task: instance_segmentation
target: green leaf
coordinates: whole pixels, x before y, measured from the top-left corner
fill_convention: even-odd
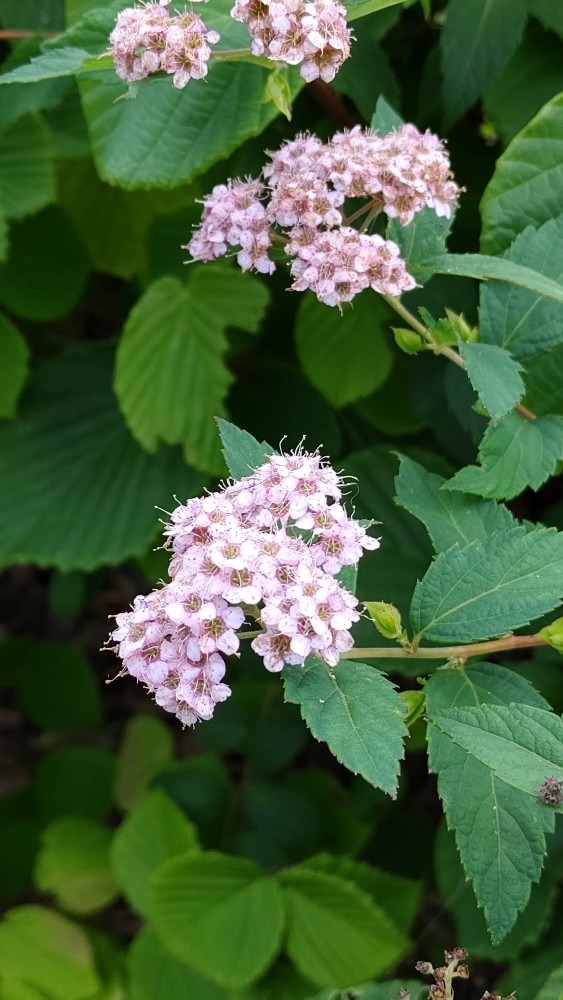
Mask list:
[[[405,706],[394,687],[380,671],[363,663],[342,660],[333,671],[314,656],[309,656],[303,666],[284,668],[285,701],[300,705],[302,717],[316,739],[326,742],[331,751],[341,763],[355,774],[359,773],[368,782],[395,797],[397,790],[399,763],[403,756],[403,737],[407,734],[403,719]]]
[[[524,384],[520,374],[522,367],[505,349],[486,343],[460,342],[459,351],[464,361],[468,376],[482,403],[495,422],[508,413],[521,398],[524,392]]]
[[[56,49],[31,58],[30,61],[0,76],[0,84],[27,83],[34,83],[44,80],[73,75],[82,65],[89,56],[88,52],[82,49],[69,47],[62,49]]]
[[[163,721],[158,717],[146,715],[137,715],[127,723],[117,758],[115,793],[116,802],[121,809],[128,810],[139,804],[144,797],[152,780],[159,770],[173,758],[173,743],[170,731]]]
[[[174,761],[159,773],[154,782],[154,786],[162,788],[171,799],[176,802],[197,826],[204,846],[215,846],[224,836],[226,818],[232,791],[230,780],[224,763],[219,757],[211,753],[201,753],[186,759]]]
[[[347,20],[349,22],[372,13],[394,6],[398,4],[403,4],[406,0],[346,0]]]
[[[388,9],[388,13],[363,21],[354,27],[354,58],[346,61],[340,68],[333,83],[334,88],[339,94],[344,94],[352,100],[362,118],[369,122],[376,101],[381,94],[385,94],[393,104],[399,103],[399,89],[398,82],[388,56],[379,42],[379,38],[386,34],[386,30],[401,13],[397,10]]]
[[[286,951],[299,970],[318,984],[344,988],[356,982],[379,975],[396,962],[408,945],[407,941],[366,894],[352,882],[324,872],[312,870],[305,865],[282,871],[278,877],[283,888],[288,924]]]
[[[95,913],[109,905],[118,896],[119,891],[110,867],[109,851],[112,835],[110,830],[88,819],[68,816],[56,820],[44,830],[35,870],[35,883],[43,892],[52,893],[61,908],[77,915],[86,915]]]
[[[16,654],[18,660],[17,695],[19,705],[36,725],[48,730],[72,731],[80,729],[99,728],[102,723],[102,713],[97,680],[89,663],[79,649],[62,642],[44,640],[36,642],[27,639]]]
[[[518,358],[527,359],[562,341],[563,309],[556,301],[510,284],[494,282],[481,287],[480,306],[481,340],[505,348]],[[563,250],[563,214],[546,223],[536,230],[529,226],[519,235],[504,256],[504,260],[535,268],[547,277],[561,284],[563,280],[563,267],[560,260]]]
[[[204,978],[183,962],[174,957],[164,945],[150,926],[145,926],[135,938],[128,955],[130,1000],[154,1000],[159,996],[171,1000],[186,1000],[190,997],[199,1000],[227,1000],[227,995],[222,989]]]
[[[515,285],[538,293],[558,302],[563,302],[563,284],[559,284],[533,269],[514,262],[506,258],[493,257],[482,254],[446,254],[435,259],[426,261],[423,266],[433,274],[457,275],[475,278],[481,280],[496,279],[500,281],[507,281]]]
[[[563,343],[540,355],[532,360],[527,367],[525,405],[530,408],[536,416],[547,414],[556,414],[563,415]]]
[[[81,295],[90,270],[90,263],[83,247],[65,213],[53,205],[40,213],[10,226],[10,253],[6,261],[0,267],[0,302],[13,312],[23,317],[36,321],[47,321],[59,318],[69,312],[77,303]],[[50,250],[49,254],[44,253],[46,245]]]
[[[284,917],[280,895],[276,882],[248,860],[214,853],[207,853],[202,855],[177,857],[160,865],[153,878],[152,915],[157,932],[171,952],[206,977],[224,987],[244,988],[257,979],[269,966],[281,945]]]
[[[224,398],[233,379],[223,360],[227,347],[225,327],[234,324],[251,332],[256,330],[265,310],[268,298],[266,288],[253,276],[223,269],[200,267],[192,272],[187,290],[176,278],[164,277],[153,283],[130,312],[117,353],[115,385],[123,413],[133,434],[147,450],[155,451],[160,439],[169,444],[182,444],[187,461],[208,472],[222,474],[223,466],[213,417],[224,415]]]
[[[3,0],[2,9],[2,23],[5,28],[24,30],[32,32],[49,30],[55,32],[62,30],[64,23],[64,7],[63,0]]]
[[[525,0],[451,0],[447,5],[444,27],[441,36],[441,61],[443,77],[443,95],[446,129],[450,126],[483,94],[489,82],[497,76],[519,44],[526,21]]]
[[[36,116],[25,116],[1,134],[0,153],[0,196],[6,213],[9,218],[20,219],[42,208],[55,200],[55,177],[48,133],[46,128]]]
[[[380,95],[377,101],[375,110],[370,122],[370,128],[382,135],[386,134],[401,127],[404,123],[403,119],[385,99],[383,95]]]
[[[12,418],[15,414],[20,393],[27,378],[28,370],[29,351],[25,340],[17,328],[5,317],[0,314],[0,419]]]
[[[535,997],[535,1000],[560,1000],[563,993],[563,965],[561,965],[553,971]]]
[[[236,479],[241,479],[266,461],[267,457],[275,452],[270,445],[265,442],[260,443],[248,432],[221,418],[217,418],[217,422],[224,458],[231,475]]]
[[[391,370],[393,358],[388,342],[388,329],[392,316],[390,309],[383,299],[367,293],[356,298],[353,309],[347,309],[342,315],[336,310],[327,311],[314,295],[306,295],[301,302],[297,315],[295,331],[297,351],[302,368],[313,385],[336,407],[341,407],[369,395],[384,383]]]
[[[542,815],[536,803],[501,780],[470,753],[458,746],[434,724],[435,718],[450,707],[517,702],[544,708],[547,704],[527,681],[505,668],[495,664],[472,662],[463,669],[437,671],[425,685],[426,707],[429,719],[428,732],[429,762],[431,770],[438,775],[438,790],[444,804],[448,826],[455,831],[457,845],[466,875],[472,882],[478,904],[482,907],[493,941],[497,943],[505,937],[528,902],[532,883],[539,881],[545,850],[545,832],[553,827],[553,817]]]
[[[100,747],[90,746],[75,746],[51,751],[43,756],[38,766],[33,788],[33,794],[40,816],[47,821],[63,815],[81,816],[102,821],[113,805],[113,790],[115,775],[115,759],[110,752]]]
[[[489,425],[480,444],[478,458],[481,466],[466,466],[445,484],[445,489],[474,493],[483,497],[507,500],[519,495],[528,485],[536,490],[554,473],[558,462],[563,459],[563,417],[555,415],[542,416],[532,420],[525,419],[518,412],[510,412],[497,426]]]
[[[436,552],[444,551],[457,543],[462,547],[475,540],[486,542],[491,535],[515,525],[514,519],[506,507],[489,500],[479,500],[469,495],[442,489],[446,482],[444,478],[428,471],[408,457],[401,455],[399,473],[395,480],[396,502],[425,524]]]
[[[522,229],[523,222],[536,228],[561,213],[561,206],[558,192],[563,182],[563,164],[561,154],[563,119],[563,93],[547,103],[525,128],[517,135],[498,160],[494,174],[484,194],[481,207],[483,224],[482,237],[482,251],[489,253],[499,253],[506,249]]]
[[[484,108],[505,145],[526,125],[548,100],[563,90],[563,72],[560,41],[548,31],[542,30],[539,24],[530,21],[523,41],[500,75],[491,85],[484,96]],[[545,0],[551,9],[556,10],[551,0]],[[560,25],[563,33],[563,17]]]
[[[508,705],[485,705],[481,707],[443,709],[432,721],[460,747],[473,756],[509,785],[533,797],[537,811],[550,809],[563,813],[563,802],[558,805],[543,805],[537,797],[546,778],[551,777],[563,783],[563,720],[552,712],[533,706],[515,703]]]
[[[204,481],[184,465],[179,454],[167,450],[152,459],[132,440],[120,416],[110,386],[113,363],[111,343],[96,344],[86,344],[72,348],[38,369],[31,379],[20,419],[0,430],[0,466],[2,478],[11,482],[11,491],[4,491],[0,514],[0,564],[34,561],[44,566],[56,565],[62,569],[89,569],[141,554],[156,531],[155,503],[169,508],[172,496],[198,492]]]
[[[405,259],[408,271],[420,284],[424,284],[431,276],[425,264],[428,260],[438,257],[445,253],[446,243],[453,220],[453,216],[449,218],[437,216],[433,209],[426,207],[418,213],[410,224],[403,226],[395,219],[391,219],[388,224],[386,236],[397,244],[401,251],[401,256]]]
[[[455,546],[439,554],[415,589],[411,606],[411,620],[415,633],[435,642],[451,642],[464,643],[500,635],[522,626],[560,605],[563,594],[563,533],[545,527],[529,533],[523,525],[494,535],[485,543],[476,541],[461,549]]]
[[[147,918],[151,909],[150,879],[152,874],[162,862],[188,852],[198,853],[199,847],[196,829],[173,801],[161,789],[155,789],[131,812],[121,825],[115,835],[111,853],[114,872],[128,899],[136,911]]]
[[[45,990],[58,1000],[79,1000],[100,989],[101,985],[95,967],[93,949],[87,936],[79,926],[58,914],[42,907],[29,905],[10,910],[0,927],[0,963],[3,977],[18,979],[41,991]]]
[[[557,4],[553,4],[551,0],[527,0],[528,9],[540,22],[563,38],[563,9]]]

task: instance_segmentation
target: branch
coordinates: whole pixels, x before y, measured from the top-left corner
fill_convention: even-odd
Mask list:
[[[474,656],[488,655],[504,651],[550,645],[538,635],[528,636],[518,636],[511,634],[499,639],[467,645],[456,645],[440,647],[420,647],[414,650],[410,650],[402,647],[374,647],[354,648],[346,652],[341,653],[340,659],[408,658],[413,659],[442,659],[446,660],[454,658],[464,660]]]

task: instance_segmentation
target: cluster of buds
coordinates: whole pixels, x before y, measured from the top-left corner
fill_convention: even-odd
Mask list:
[[[237,261],[242,269],[271,274],[276,267],[268,252],[274,243],[282,244],[291,262],[292,291],[313,290],[321,302],[333,306],[352,300],[361,291],[370,288],[381,294],[398,296],[416,286],[395,243],[364,231],[380,211],[407,226],[424,207],[430,207],[440,216],[449,217],[460,190],[452,179],[448,156],[438,137],[428,132],[422,133],[409,123],[383,137],[360,127],[336,134],[326,144],[311,135],[299,135],[272,154],[259,179],[237,180],[216,186],[204,201],[202,220],[186,247],[194,260],[209,261],[225,255],[230,247],[237,249]],[[347,198],[364,199],[364,205],[347,220],[343,206]],[[365,219],[359,230],[348,224],[363,215]]]
[[[252,39],[251,53],[291,65],[301,65],[300,74],[308,83],[320,77],[325,82],[331,82],[343,63],[350,55],[351,32],[346,23],[346,8],[337,0],[237,0],[230,13],[233,18],[246,24]]]
[[[113,647],[123,661],[123,670],[145,684],[161,707],[177,715],[185,726],[211,717],[216,703],[227,699],[231,690],[223,681],[225,669],[224,655],[236,654],[240,645],[237,631],[250,613],[262,628],[251,644],[269,671],[280,672],[286,664],[301,665],[312,652],[332,667],[353,643],[349,629],[359,617],[356,598],[335,578],[341,567],[357,563],[364,549],[377,549],[379,542],[368,535],[363,525],[349,517],[341,503],[343,480],[317,455],[299,451],[290,454],[273,455],[250,475],[201,498],[192,499],[175,509],[165,533],[172,556],[169,569],[171,582],[145,596],[136,597],[132,610],[116,616],[117,628],[112,632]]]
[[[435,968],[429,961],[418,961],[415,967],[417,971],[425,975],[432,975],[435,981],[429,988],[429,1000],[453,1000],[453,978],[467,979],[470,971],[465,963],[468,954],[465,948],[458,947],[444,953],[446,965]]]
[[[207,75],[211,46],[220,40],[220,36],[216,31],[208,30],[200,17],[191,10],[170,17],[168,9],[169,0],[160,0],[160,3],[148,3],[125,9],[117,15],[115,27],[109,37],[111,46],[110,53],[113,58],[117,75],[129,83],[138,81],[156,73],[162,72],[172,75],[173,86],[180,90],[192,79],[202,79]]]

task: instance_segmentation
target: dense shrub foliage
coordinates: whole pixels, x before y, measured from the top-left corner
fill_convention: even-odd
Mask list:
[[[0,1000],[377,1000],[518,995],[521,1000],[556,1000],[563,989],[563,677],[563,508],[559,479],[563,460],[563,14],[554,0],[248,0],[129,7],[123,0],[4,0],[0,7],[0,504],[2,745],[5,751],[0,804]]]

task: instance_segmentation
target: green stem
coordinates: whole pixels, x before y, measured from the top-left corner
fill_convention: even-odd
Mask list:
[[[402,647],[376,647],[354,648],[341,654],[341,659],[407,658],[416,659],[449,659],[456,658],[464,660],[476,656],[493,654],[499,652],[548,645],[544,639],[537,635],[529,636],[517,636],[512,634],[499,639],[467,645],[456,645],[440,647],[420,647],[414,650],[408,650]]]

